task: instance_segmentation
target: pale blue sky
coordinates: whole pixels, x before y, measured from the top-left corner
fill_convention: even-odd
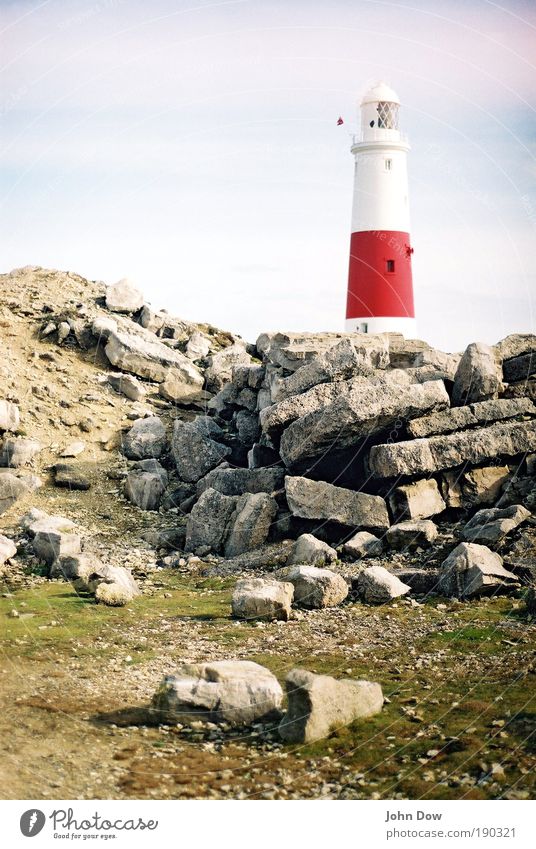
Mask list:
[[[481,0],[321,0],[232,0],[228,2],[109,0],[35,0],[27,2],[1,0],[2,62],[0,97],[2,183],[2,271],[28,263],[56,267],[111,282],[126,275],[136,278],[155,307],[234,330],[253,340],[262,329],[331,330],[343,328],[347,275],[353,167],[348,134],[356,128],[356,104],[364,88],[382,77],[397,90],[402,101],[401,119],[412,145],[409,162],[414,274],[419,336],[452,351],[477,338],[491,343],[510,332],[535,330],[536,271],[535,110],[536,5],[530,0],[505,0],[501,5]],[[347,123],[336,127],[339,113]]]

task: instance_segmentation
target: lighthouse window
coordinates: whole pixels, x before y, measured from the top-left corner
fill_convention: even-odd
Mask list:
[[[387,171],[391,171],[392,169],[392,160],[390,159],[385,159],[385,170]]]
[[[377,107],[378,117],[378,127],[385,129],[398,129],[398,104],[386,102],[379,102]]]
[[[386,260],[386,271],[389,273],[394,273],[395,271],[395,262],[393,259],[390,259]]]

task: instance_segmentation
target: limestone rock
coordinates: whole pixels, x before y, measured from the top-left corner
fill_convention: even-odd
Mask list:
[[[1,534],[0,535],[0,565],[2,565],[8,560],[15,556],[17,552],[17,547],[13,540]]]
[[[439,534],[436,525],[429,519],[403,521],[391,526],[386,533],[386,537],[388,542],[391,547],[397,549],[410,550],[419,547],[426,547],[433,543]]]
[[[311,534],[306,533],[299,536],[294,545],[288,560],[289,565],[299,564],[318,566],[323,566],[328,563],[334,562],[337,558],[337,551],[323,541],[317,539]]]
[[[190,337],[186,346],[186,355],[189,359],[194,360],[203,359],[209,354],[211,346],[210,339],[204,334],[198,331],[194,331]]]
[[[220,552],[227,537],[238,499],[237,497],[223,495],[214,489],[209,488],[202,493],[199,499],[192,509],[187,519],[185,549],[186,551],[195,552],[201,548],[208,547],[215,552]]]
[[[280,709],[283,696],[282,689],[274,675],[265,668],[250,661],[227,660],[187,665],[179,668],[175,674],[165,676],[153,699],[153,705],[161,720],[185,723],[193,721],[227,722],[233,726],[247,725],[270,716]]]
[[[15,438],[4,438],[4,440],[0,454],[0,466],[4,467],[17,468],[22,467],[29,464],[38,452],[42,450],[42,446],[37,440],[23,437]]]
[[[536,450],[536,427],[533,421],[523,422],[501,423],[470,431],[388,444],[372,446],[369,457],[369,466],[374,476],[380,478],[396,477],[400,475],[421,475],[455,467],[467,462],[475,465],[502,456],[512,457]]]
[[[203,379],[199,372],[188,358],[178,350],[169,347],[155,338],[146,338],[140,328],[140,333],[127,333],[122,331],[112,332],[108,336],[105,353],[111,364],[124,371],[130,372],[140,377],[159,383],[164,382],[171,368],[181,374],[185,382],[191,382],[201,388]]]
[[[509,382],[523,381],[528,379],[536,373],[536,352],[532,352],[521,356],[510,359],[503,364],[503,371],[504,379]]]
[[[50,529],[51,530],[40,530],[35,533],[32,543],[33,550],[36,556],[50,565],[60,557],[78,554],[81,548],[81,539],[80,535],[71,531],[62,531]]]
[[[130,459],[141,460],[151,458],[160,458],[166,449],[167,444],[165,427],[161,419],[156,416],[148,416],[150,417],[136,419],[128,432],[123,439],[123,451],[126,457]]]
[[[76,441],[69,442],[62,451],[60,456],[64,458],[74,458],[78,456],[85,451],[86,445],[84,441],[78,440],[74,440]]]
[[[117,583],[100,583],[95,590],[95,599],[97,603],[101,603],[108,606],[117,607],[124,606],[132,600],[132,596],[125,587]]]
[[[138,311],[142,308],[144,300],[143,294],[135,285],[132,281],[127,278],[123,278],[116,283],[107,287],[106,292],[106,306],[111,312],[128,313],[133,313]]]
[[[285,481],[285,490],[290,511],[297,517],[319,520],[332,520],[344,526],[368,528],[372,530],[383,531],[389,527],[389,520],[385,500],[379,496],[356,492],[324,482],[310,480],[306,478],[286,476]]]
[[[100,341],[103,339],[107,340],[111,333],[117,333],[117,323],[113,318],[103,315],[94,319],[91,330],[93,335]]]
[[[465,526],[462,533],[465,540],[490,544],[499,542],[509,533],[529,518],[530,512],[521,505],[513,505],[509,507],[485,509],[478,511]]]
[[[326,675],[317,675],[302,669],[294,669],[287,675],[286,684],[288,699],[288,710],[279,726],[279,734],[286,743],[309,743],[324,739],[334,729],[346,726],[358,719],[366,718],[380,712],[383,705],[383,693],[379,684],[363,680],[346,680],[340,681]]]
[[[503,485],[507,482],[510,476],[510,471],[508,466],[491,466],[471,469],[463,474],[462,481],[462,498],[464,505],[469,505],[492,504],[499,498]]]
[[[442,409],[448,406],[449,400],[443,381],[430,381],[423,384],[413,384],[400,388],[379,385],[372,394],[369,385],[355,390],[345,397],[341,397],[321,409],[302,416],[287,427],[281,438],[280,454],[288,469],[325,454],[329,450],[351,448],[358,440],[392,426],[398,419],[407,420],[433,410]]]
[[[389,502],[393,515],[397,517],[406,517],[410,519],[424,519],[438,514],[446,509],[446,505],[440,493],[438,485],[434,478],[422,479],[413,483],[396,488],[389,497]]]
[[[16,432],[19,427],[20,418],[19,409],[17,405],[9,401],[0,399],[0,431],[11,431]]]
[[[218,438],[222,437],[222,431],[214,422],[206,417],[199,417],[192,422],[175,421],[171,445],[172,453],[180,480],[190,483],[195,483],[218,465],[231,454],[231,448],[217,442],[214,437]]]
[[[281,580],[290,582],[294,587],[294,603],[299,607],[310,609],[317,609],[337,606],[347,597],[349,590],[348,584],[342,576],[328,569],[307,565],[296,565],[287,567],[278,571],[277,576]]]
[[[235,514],[232,518],[232,526],[225,544],[225,556],[229,558],[234,557],[244,552],[258,547],[265,543],[268,537],[271,525],[275,518],[278,508],[276,501],[266,493],[247,493],[237,498]]]
[[[531,353],[536,353],[536,335],[532,334],[511,334],[495,345],[494,348],[499,356],[503,360],[507,360]]]
[[[212,356],[205,374],[205,378],[206,388],[212,392],[217,392],[222,388],[224,384],[230,381],[232,377],[232,371],[235,366],[242,364],[246,365],[251,363],[251,358],[247,351],[244,343],[240,342],[236,342],[232,345],[223,349]]]
[[[90,489],[91,485],[90,480],[86,477],[81,469],[75,464],[58,463],[53,466],[54,474],[54,484],[59,487],[67,488],[71,490],[86,491]]]
[[[424,437],[435,434],[452,432],[466,428],[512,418],[523,415],[536,415],[536,409],[532,401],[528,398],[500,398],[502,399],[482,401],[462,407],[456,407],[416,419],[408,423],[408,433],[417,438]]]
[[[285,475],[284,470],[280,467],[250,469],[238,468],[225,468],[219,467],[207,473],[197,484],[197,494],[199,495],[208,488],[213,488],[226,495],[240,495],[244,493],[254,493],[263,492],[270,493],[283,488]]]
[[[232,615],[243,620],[260,619],[269,621],[278,620],[286,621],[290,618],[294,589],[293,585],[288,582],[277,581],[272,579],[254,578],[237,581],[232,598]]]
[[[323,353],[301,367],[289,377],[279,381],[272,389],[272,399],[277,402],[296,394],[300,394],[314,386],[333,380],[343,380],[358,374],[370,374],[374,369],[387,367],[389,363],[389,349],[386,337],[377,335],[371,340],[364,340],[357,335],[352,338],[348,337],[341,340],[330,347]]]
[[[159,394],[165,399],[178,404],[188,404],[196,402],[208,401],[212,396],[203,389],[203,377],[197,368],[192,364],[189,368],[183,364],[180,369],[175,367],[168,371],[164,381],[159,386]]]
[[[99,585],[106,584],[116,587],[121,587],[124,593],[129,595],[130,599],[141,595],[141,592],[136,581],[129,570],[124,567],[108,565],[101,565],[93,570],[85,578],[89,592],[95,594]]]
[[[166,471],[157,461],[146,460],[139,464],[128,473],[125,483],[125,494],[129,501],[144,510],[158,510],[161,498],[168,482],[168,475]]]
[[[10,473],[0,474],[0,515],[6,512],[16,501],[29,493],[31,489],[25,481]]]
[[[357,580],[357,586],[358,592],[362,601],[369,604],[382,604],[387,603],[406,594],[410,591],[410,587],[402,582],[393,574],[383,567],[378,565],[372,565],[359,573]]]
[[[108,382],[116,392],[122,394],[129,399],[135,402],[141,401],[145,398],[147,393],[145,388],[142,383],[130,374],[120,373],[113,373],[108,375]]]
[[[104,564],[93,554],[84,552],[85,553],[74,553],[70,555],[62,555],[58,558],[50,565],[49,578],[62,578],[65,580],[73,582],[76,590],[80,592],[89,592],[89,576],[104,568]]]
[[[461,359],[455,375],[452,400],[454,406],[462,406],[473,402],[496,398],[503,389],[502,376],[502,360],[495,350],[488,346],[481,343],[472,343],[466,349]]]
[[[39,532],[45,533],[55,531],[66,532],[66,533],[78,530],[77,525],[71,520],[65,517],[57,515],[50,515],[36,508],[31,508],[21,519],[19,524],[32,537]]]
[[[366,531],[361,531],[345,542],[342,548],[342,553],[346,560],[357,560],[371,556],[376,556],[382,553],[383,549],[383,544],[381,539]]]
[[[443,562],[441,566],[438,585],[438,591],[447,596],[461,598],[470,598],[516,585],[517,580],[515,576],[504,568],[502,564],[502,558],[485,546],[473,543],[461,542]]]

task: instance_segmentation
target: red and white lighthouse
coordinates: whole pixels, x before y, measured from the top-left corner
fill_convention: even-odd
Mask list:
[[[407,160],[408,142],[399,129],[399,98],[391,88],[382,82],[373,87],[361,100],[361,134],[355,137],[351,150],[355,157],[355,171],[346,324],[346,331],[370,333],[399,332],[408,337],[415,336],[415,322],[412,277],[408,195]]]

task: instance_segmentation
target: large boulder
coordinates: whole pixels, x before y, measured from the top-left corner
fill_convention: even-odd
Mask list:
[[[105,300],[106,306],[111,312],[126,313],[133,313],[138,311],[142,308],[144,301],[143,294],[129,278],[121,278],[117,283],[107,286]]]
[[[438,531],[436,525],[430,519],[423,519],[419,520],[407,520],[391,526],[386,533],[386,537],[389,544],[393,549],[411,550],[418,547],[426,547],[432,544],[436,539],[438,535]]]
[[[207,722],[226,722],[233,726],[241,726],[272,717],[280,710],[283,694],[280,684],[269,670],[251,661],[228,660],[186,665],[179,668],[174,674],[165,676],[153,699],[154,710],[161,720],[185,723],[201,720]]]
[[[278,571],[277,577],[284,581],[290,582],[294,587],[294,603],[299,607],[310,609],[318,609],[337,606],[348,596],[349,586],[342,576],[328,569],[307,565],[296,565],[287,567]]]
[[[431,411],[443,409],[449,405],[449,398],[442,381],[430,381],[423,384],[411,384],[405,387],[379,386],[371,393],[370,386],[366,385],[336,399],[323,408],[302,416],[287,427],[281,438],[280,449],[281,456],[287,468],[295,468],[324,455],[327,451],[351,448],[361,439],[386,429],[399,420],[407,420]]]
[[[328,563],[334,562],[337,558],[337,551],[324,542],[315,538],[314,535],[305,533],[299,536],[294,545],[288,560],[288,565],[304,565],[323,566]]]
[[[168,475],[165,469],[155,460],[144,460],[128,473],[125,483],[125,494],[129,501],[144,510],[158,510],[160,501],[168,482]]]
[[[215,441],[223,435],[221,429],[210,419],[204,416],[197,418],[192,422],[175,421],[171,443],[171,450],[180,480],[190,483],[195,483],[217,466],[227,457],[231,454],[231,448]]]
[[[285,471],[280,467],[248,469],[242,468],[225,468],[219,467],[207,473],[197,484],[197,494],[199,495],[208,488],[213,488],[226,495],[241,495],[245,493],[257,493],[261,492],[270,493],[282,489],[284,485]]]
[[[199,499],[192,509],[187,519],[185,547],[186,551],[195,552],[200,549],[210,549],[215,552],[220,552],[227,537],[235,511],[238,498],[233,496],[226,496],[213,489],[209,488],[203,492]]]
[[[235,514],[232,519],[232,524],[225,545],[225,557],[231,558],[251,549],[257,548],[265,543],[268,537],[271,525],[275,518],[278,510],[277,502],[266,493],[247,493],[237,498]]]
[[[437,482],[432,478],[430,479],[422,479],[411,484],[401,486],[393,490],[389,497],[389,502],[393,515],[397,517],[406,517],[411,520],[425,519],[438,514],[446,509],[446,505],[440,493]]]
[[[200,372],[184,354],[177,350],[168,346],[148,334],[144,336],[140,328],[140,333],[127,333],[122,331],[112,332],[108,335],[105,353],[109,361],[118,368],[136,375],[158,383],[163,383],[171,370],[187,384],[198,389],[202,388],[203,378]]]
[[[346,541],[342,547],[342,553],[344,558],[350,560],[358,560],[367,557],[376,556],[382,553],[383,549],[383,543],[379,538],[367,531],[360,531]]]
[[[257,619],[270,621],[277,620],[287,621],[290,617],[294,590],[293,583],[261,578],[251,578],[238,581],[232,594],[232,614],[237,618],[250,620]]]
[[[462,533],[464,539],[470,542],[479,542],[489,544],[498,543],[509,533],[530,517],[530,511],[521,505],[514,505],[504,508],[494,508],[479,510],[464,527]]]
[[[150,417],[136,419],[128,432],[123,438],[123,453],[130,459],[139,460],[160,458],[165,451],[167,444],[165,427],[161,419],[155,415]]]
[[[373,565],[359,572],[357,580],[357,590],[362,601],[369,604],[384,604],[389,602],[406,594],[410,591],[410,587],[397,578],[396,576],[380,565]]]
[[[488,427],[457,433],[373,446],[369,455],[369,466],[373,475],[378,478],[388,478],[403,475],[421,475],[459,466],[467,462],[475,465],[501,456],[510,457],[536,450],[536,428],[533,421],[494,424]]]
[[[279,726],[279,732],[283,740],[288,743],[309,743],[324,739],[335,729],[346,726],[358,719],[369,717],[381,711],[383,704],[382,690],[380,684],[362,680],[346,680],[340,681],[325,675],[317,675],[302,669],[293,669],[286,678],[286,686],[288,698],[288,710]]]
[[[0,431],[11,431],[16,432],[19,427],[20,418],[19,409],[17,405],[6,400],[0,399]]]
[[[497,398],[504,387],[502,380],[502,360],[495,349],[481,343],[472,343],[466,349],[459,363],[455,376],[453,389],[452,400],[454,406],[462,406],[474,402]]]
[[[1,534],[0,535],[0,566],[4,564],[8,560],[15,556],[17,552],[17,547],[13,540]]]
[[[4,440],[0,454],[0,466],[5,467],[19,468],[29,464],[38,452],[42,449],[42,445],[38,441],[34,439],[20,437],[14,438],[9,437]]]
[[[502,564],[502,558],[485,546],[474,543],[461,542],[441,564],[438,585],[438,590],[441,594],[462,599],[492,593],[517,585],[517,577],[505,569]]]
[[[285,488],[288,505],[292,514],[301,518],[319,520],[330,520],[348,527],[358,527],[381,531],[386,530],[389,526],[389,519],[386,505],[383,497],[353,491],[320,481],[313,481],[306,478],[286,476],[285,481]]]

